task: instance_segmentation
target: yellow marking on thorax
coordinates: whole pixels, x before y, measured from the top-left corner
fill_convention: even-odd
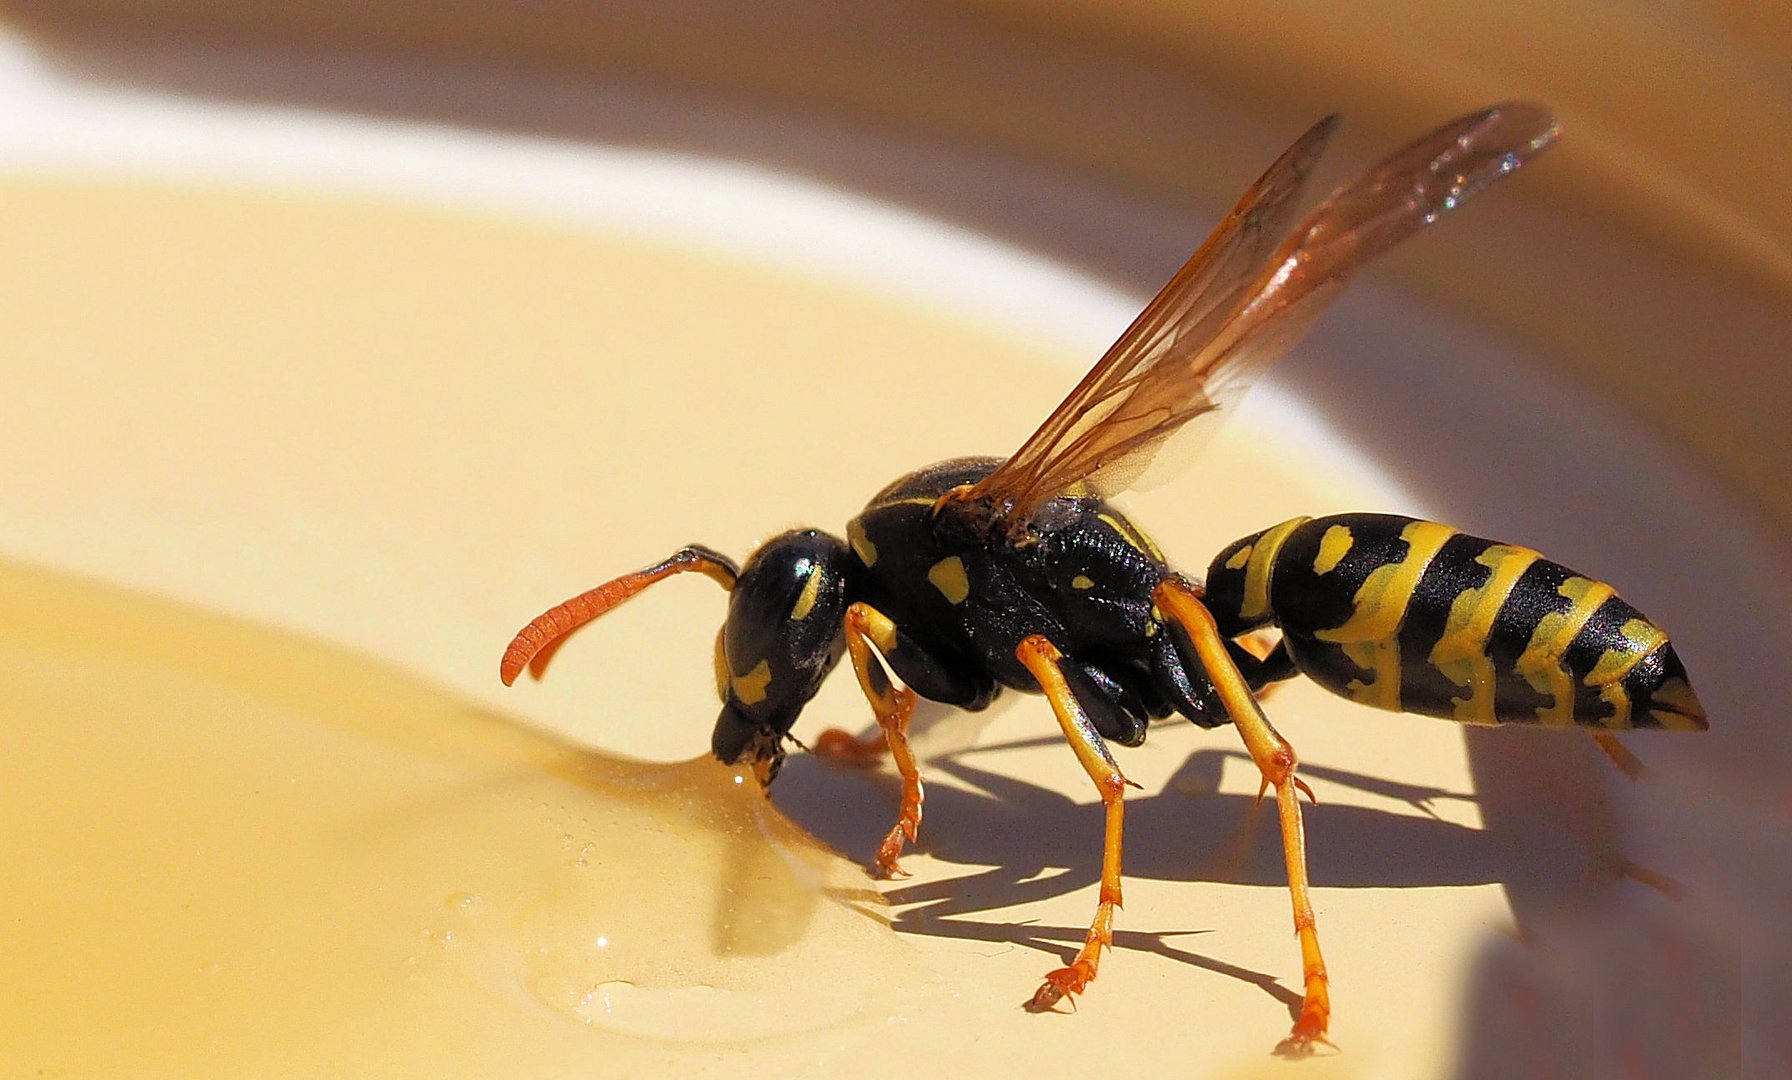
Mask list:
[[[812,611],[817,599],[823,573],[819,568],[812,568],[798,597],[789,615],[790,621],[803,621]]]
[[[1467,698],[1453,698],[1456,719],[1465,723],[1496,724],[1495,702],[1496,672],[1486,650],[1496,616],[1512,592],[1522,574],[1541,557],[1537,552],[1518,546],[1493,545],[1476,557],[1475,561],[1492,571],[1484,586],[1464,590],[1453,600],[1444,630],[1429,657],[1429,662],[1455,684],[1470,689]]]
[[[1140,530],[1113,514],[1106,512],[1098,512],[1097,517],[1111,528],[1128,545],[1161,563],[1167,561],[1163,553],[1154,542]]]
[[[1248,563],[1253,551],[1253,545],[1247,544],[1241,547],[1229,557],[1224,565],[1227,569],[1236,571],[1242,568]]]
[[[1353,700],[1379,708],[1400,710],[1400,658],[1398,631],[1418,581],[1446,542],[1457,533],[1455,529],[1432,522],[1414,521],[1404,527],[1400,536],[1409,546],[1404,557],[1371,570],[1354,596],[1352,613],[1345,623],[1333,629],[1316,631],[1316,638],[1337,644],[1354,663],[1374,674],[1371,684],[1352,679],[1346,688]]]
[[[1326,574],[1335,569],[1351,549],[1354,543],[1354,537],[1349,527],[1341,524],[1334,524],[1327,529],[1323,536],[1312,568],[1316,574]]]
[[[1088,575],[1078,574],[1072,578],[1071,584],[1074,589],[1081,590],[1088,590],[1093,588],[1095,583]]]
[[[761,660],[753,669],[744,675],[734,675],[732,679],[732,689],[735,696],[743,705],[756,705],[765,699],[772,676],[768,660]]]
[[[1602,720],[1606,728],[1621,729],[1632,727],[1632,700],[1622,681],[1640,661],[1668,640],[1665,633],[1646,620],[1638,618],[1626,621],[1619,629],[1625,641],[1622,647],[1605,650],[1584,680],[1585,684],[1599,689],[1601,699],[1612,706],[1613,712]]]
[[[1535,710],[1543,725],[1566,726],[1574,722],[1574,688],[1572,674],[1563,663],[1564,654],[1598,608],[1615,593],[1609,585],[1577,576],[1568,578],[1556,591],[1572,603],[1567,612],[1546,614],[1538,623],[1527,646],[1515,663],[1515,669],[1536,691],[1552,696],[1552,704]]]
[[[1291,532],[1312,518],[1303,516],[1291,519],[1265,531],[1251,547],[1245,569],[1245,577],[1240,614],[1245,620],[1258,620],[1269,613],[1269,590],[1274,560]]]
[[[956,556],[950,556],[936,563],[928,570],[927,578],[949,603],[956,605],[961,603],[968,597],[970,588],[965,568],[961,559]]]
[[[859,519],[855,519],[847,525],[847,537],[849,544],[864,566],[869,567],[874,565],[878,555],[876,547],[868,537]]]

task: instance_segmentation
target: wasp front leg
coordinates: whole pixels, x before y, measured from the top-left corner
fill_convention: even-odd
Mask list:
[[[1263,787],[1275,787],[1295,926],[1303,957],[1304,994],[1300,1013],[1291,1032],[1279,1049],[1294,1053],[1308,1053],[1314,1043],[1329,1043],[1325,1037],[1329,1022],[1329,982],[1317,937],[1316,922],[1308,890],[1304,833],[1296,790],[1312,793],[1294,774],[1296,758],[1292,747],[1277,733],[1262,711],[1245,677],[1241,674],[1198,592],[1178,576],[1161,581],[1152,596],[1161,611],[1184,631],[1263,776]]]
[[[1070,965],[1049,973],[1027,1006],[1034,1011],[1047,1010],[1067,995],[1081,993],[1096,976],[1102,950],[1111,946],[1114,914],[1122,903],[1121,878],[1124,790],[1130,784],[1121,773],[1093,722],[1071,687],[1061,652],[1044,636],[1033,635],[1023,640],[1016,650],[1017,657],[1038,682],[1051,705],[1065,737],[1098,790],[1106,811],[1102,870],[1098,906],[1084,944]]]
[[[924,791],[917,763],[907,740],[907,730],[917,697],[910,688],[893,683],[874,652],[874,646],[887,654],[899,647],[896,626],[887,616],[864,602],[854,602],[844,617],[846,644],[860,685],[870,704],[902,781],[902,795],[897,822],[880,846],[876,858],[878,868],[885,877],[907,876],[897,860],[906,842],[916,841],[921,820]]]
[[[874,735],[862,738],[840,727],[829,727],[813,739],[809,748],[816,757],[847,766],[868,768],[876,765],[889,750],[889,743],[881,728]]]
[[[923,698],[973,712],[986,708],[999,693],[999,684],[961,659],[922,647],[912,636],[867,604],[860,626],[872,634],[871,640],[885,664],[904,685]],[[890,748],[888,729],[880,725],[878,733],[864,740],[839,727],[823,730],[810,747],[817,756],[848,766],[874,766]],[[876,709],[879,699],[868,686],[865,691]]]
[[[916,840],[921,819],[924,790],[907,734],[917,695],[975,712],[986,707],[1000,689],[992,678],[967,673],[963,666],[927,651],[879,610],[864,602],[856,602],[849,607],[844,619],[846,643],[860,686],[871,704],[880,729],[880,742],[887,747],[902,779],[903,791],[898,820],[879,849],[876,865],[887,876],[907,876],[896,861],[906,843]],[[904,685],[893,684],[883,666],[887,663]],[[866,746],[843,732],[839,736],[859,747]]]

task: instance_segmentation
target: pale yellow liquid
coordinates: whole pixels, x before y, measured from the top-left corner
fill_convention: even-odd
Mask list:
[[[773,812],[753,780],[707,758],[681,765],[640,765],[579,751],[496,718],[367,660],[316,643],[42,572],[0,564],[0,725],[7,750],[0,758],[0,982],[11,988],[0,1046],[0,1075],[115,1076],[471,1074],[544,1076],[586,1074],[595,1064],[645,1066],[706,1042],[734,1045],[853,1022],[891,1006],[916,969],[864,874]]]

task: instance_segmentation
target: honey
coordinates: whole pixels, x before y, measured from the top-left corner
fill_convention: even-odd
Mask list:
[[[0,563],[1,815],[0,980],[14,989],[0,1033],[0,1074],[93,1076],[352,1075],[588,1075],[593,1063],[641,1068],[678,1061],[695,1044],[738,1045],[888,1014],[923,966],[889,928],[883,902],[862,870],[824,848],[774,810],[750,775],[709,760],[647,765],[580,750],[469,705],[373,662],[315,642],[17,565]]]

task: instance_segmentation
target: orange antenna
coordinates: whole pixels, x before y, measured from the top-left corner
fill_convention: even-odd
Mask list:
[[[572,634],[655,583],[679,573],[695,571],[713,579],[726,590],[732,590],[740,571],[727,557],[698,545],[688,545],[662,561],[584,592],[544,612],[519,631],[506,648],[500,663],[500,679],[509,687],[526,667],[533,678],[541,679],[549,662]]]

